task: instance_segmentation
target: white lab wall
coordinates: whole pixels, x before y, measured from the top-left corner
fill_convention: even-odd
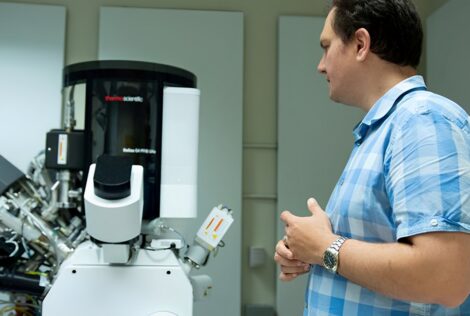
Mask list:
[[[0,153],[25,173],[30,161],[45,147],[46,134],[51,128],[60,128],[61,104],[61,87],[62,69],[64,65],[65,15],[65,7],[60,6],[0,3],[0,143]]]
[[[468,114],[470,112],[470,86],[469,82],[470,66],[470,38],[468,32],[470,28],[470,23],[468,18],[470,14],[470,1],[464,0],[450,0],[428,17],[427,21],[427,66],[426,70],[427,76],[427,83],[430,89],[455,101],[465,108]]]
[[[211,297],[204,301],[195,303],[195,316],[239,316],[241,312],[241,214],[242,140],[243,14],[236,12],[172,10],[102,7],[100,13],[99,59],[127,59],[154,62],[172,65],[191,71],[198,76],[198,87],[201,91],[200,110],[200,129],[198,187],[198,218],[189,220],[176,220],[170,221],[191,240],[212,207],[220,203],[228,204],[234,211],[235,222],[225,238],[226,247],[221,250],[215,259],[211,257],[208,267],[201,269],[200,273],[207,273],[213,278],[214,286]]]
[[[352,129],[360,120],[364,114],[359,110],[329,101],[327,81],[315,69],[323,53],[319,45],[319,38],[325,19],[321,17],[307,17],[281,16],[279,22],[279,66],[278,125],[279,130],[278,135],[279,146],[278,155],[278,212],[289,210],[298,215],[308,215],[306,204],[307,199],[312,196],[318,200],[321,206],[325,207],[331,192],[344,167],[353,145]],[[292,282],[277,281],[277,307],[278,316],[302,315],[307,276],[303,276]],[[284,231],[284,225],[278,220],[278,239],[282,238]]]

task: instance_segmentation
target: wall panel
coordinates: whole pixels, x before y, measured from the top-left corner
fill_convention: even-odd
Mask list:
[[[0,154],[9,160],[19,168],[25,172],[30,162],[45,146],[46,133],[51,129],[61,127],[61,103],[62,71],[64,65],[65,7],[60,6],[0,3],[0,136]]]

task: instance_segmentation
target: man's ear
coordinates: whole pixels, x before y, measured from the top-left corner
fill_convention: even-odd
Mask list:
[[[371,40],[369,32],[364,28],[359,28],[355,33],[355,39],[354,37],[356,48],[356,59],[359,61],[364,61],[370,52],[370,48]]]

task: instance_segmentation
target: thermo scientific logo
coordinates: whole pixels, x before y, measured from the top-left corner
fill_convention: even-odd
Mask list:
[[[143,102],[143,98],[139,96],[105,96],[105,102],[128,102],[141,103]]]

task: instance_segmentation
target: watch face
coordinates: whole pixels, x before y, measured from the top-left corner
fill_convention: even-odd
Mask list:
[[[325,267],[329,269],[331,269],[335,268],[336,264],[337,264],[337,260],[336,256],[332,253],[328,251],[324,253],[324,258],[323,262]]]

